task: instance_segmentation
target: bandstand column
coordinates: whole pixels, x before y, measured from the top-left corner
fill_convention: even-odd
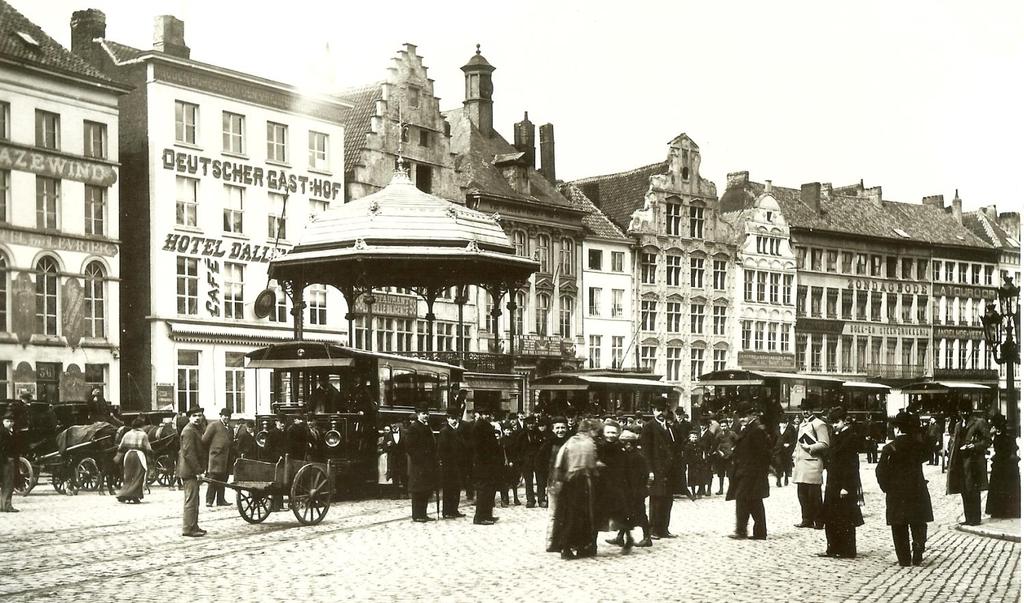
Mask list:
[[[465,363],[467,350],[465,348],[465,341],[463,337],[464,327],[464,307],[468,300],[468,285],[461,285],[457,287],[456,297],[454,301],[457,305],[458,313],[458,326],[457,349],[460,362],[463,366]]]
[[[516,324],[515,317],[518,306],[515,300],[514,290],[510,289],[510,300],[506,305],[507,310],[508,308],[510,318],[509,333],[509,343],[508,354],[513,368],[515,364],[515,342],[517,334],[515,328]]]
[[[366,312],[364,315],[367,337],[366,345],[365,349],[368,351],[374,351],[374,332],[373,325],[374,321],[373,306],[376,300],[370,292],[364,295],[364,303],[366,307]]]

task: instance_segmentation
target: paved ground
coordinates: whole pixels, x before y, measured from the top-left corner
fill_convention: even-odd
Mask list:
[[[114,601],[298,600],[303,601],[415,599],[465,601],[663,600],[726,601],[1020,601],[1020,544],[953,530],[959,513],[959,498],[940,495],[943,480],[936,467],[928,467],[936,516],[922,568],[898,568],[884,521],[884,508],[870,466],[863,465],[866,525],[858,530],[858,560],[829,560],[813,556],[824,549],[823,532],[790,527],[798,518],[795,488],[774,488],[766,504],[769,523],[769,540],[736,542],[725,537],[732,528],[733,505],[719,498],[676,502],[671,529],[680,536],[624,556],[603,541],[598,558],[568,561],[542,551],[546,510],[517,507],[496,510],[502,520],[494,526],[473,526],[466,518],[419,525],[408,521],[407,502],[384,500],[336,503],[321,526],[299,528],[291,513],[276,514],[258,527],[244,523],[233,508],[202,509],[200,524],[211,533],[202,539],[180,537],[180,493],[158,488],[140,505],[122,505],[93,493],[70,497],[55,495],[45,484],[26,498],[15,498],[21,513],[0,515],[0,598],[15,600]]]

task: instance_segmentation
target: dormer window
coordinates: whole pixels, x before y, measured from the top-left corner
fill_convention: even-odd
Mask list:
[[[773,212],[771,211],[766,211],[766,221],[769,222],[773,222]]]

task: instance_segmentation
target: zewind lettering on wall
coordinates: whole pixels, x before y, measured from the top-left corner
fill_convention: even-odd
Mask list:
[[[279,192],[297,193],[327,200],[336,199],[341,192],[343,184],[327,179],[289,173],[287,170],[257,167],[240,162],[215,159],[165,148],[162,154],[162,162],[164,169],[171,170],[181,174],[208,176],[231,183],[263,187]]]

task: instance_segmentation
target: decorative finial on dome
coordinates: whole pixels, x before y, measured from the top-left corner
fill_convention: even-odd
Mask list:
[[[478,42],[476,45],[476,54],[479,55],[481,54],[481,46]]]
[[[396,162],[396,166],[390,184],[411,184],[412,182],[410,176],[409,170],[403,157],[400,154]]]

